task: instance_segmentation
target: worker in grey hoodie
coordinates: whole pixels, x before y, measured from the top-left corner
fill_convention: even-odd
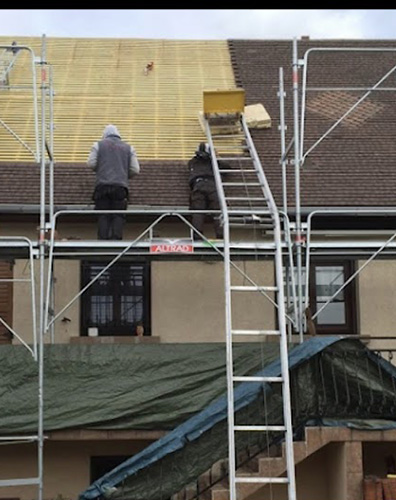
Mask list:
[[[134,147],[121,140],[120,134],[116,126],[109,124],[104,129],[102,140],[94,143],[86,164],[96,172],[96,181],[93,196],[96,210],[125,210],[127,206],[129,190],[128,179],[140,172],[140,167]],[[98,239],[105,240],[122,240],[125,214],[99,214],[98,219]]]

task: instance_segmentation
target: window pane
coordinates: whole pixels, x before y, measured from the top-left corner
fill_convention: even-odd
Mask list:
[[[316,266],[315,270],[316,288],[316,310],[319,310],[340,288],[344,282],[344,266]],[[344,291],[343,289],[325,307],[320,313],[317,318],[317,323],[320,325],[342,325],[346,323],[346,315]]]
[[[113,321],[113,297],[109,296],[91,296],[91,310],[90,321],[92,325],[104,325],[112,321]]]
[[[316,293],[318,301],[326,302],[330,297],[340,289],[344,282],[344,270],[343,266],[316,266]],[[344,289],[336,295],[336,297],[332,300],[337,301],[344,301]]]
[[[318,325],[338,325],[346,323],[345,304],[341,302],[335,303],[332,302],[326,305],[326,306],[317,317],[317,321]],[[325,303],[323,302],[317,302],[317,310]]]
[[[121,297],[121,320],[123,324],[141,322],[143,319],[143,297],[123,296],[125,297]]]

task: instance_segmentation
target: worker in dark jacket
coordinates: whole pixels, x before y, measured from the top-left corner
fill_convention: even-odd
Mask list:
[[[212,165],[209,144],[201,142],[198,147],[193,158],[188,162],[189,174],[189,185],[191,190],[190,197],[190,210],[219,210],[219,202]],[[199,232],[203,233],[203,226],[205,218],[205,214],[192,214],[192,224]],[[213,219],[216,238],[223,239],[223,229],[216,215]],[[198,234],[194,232],[194,239],[202,239]]]
[[[96,182],[93,197],[96,210],[126,210],[129,191],[128,179],[139,173],[140,167],[134,148],[122,140],[119,132],[116,126],[110,124],[105,127],[102,140],[93,144],[87,163],[96,173]],[[101,214],[98,218],[98,239],[105,240],[121,240],[123,235],[123,227],[126,219],[124,214]]]

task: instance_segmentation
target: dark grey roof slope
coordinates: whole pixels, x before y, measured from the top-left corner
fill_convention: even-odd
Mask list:
[[[306,206],[396,206],[396,91],[374,92],[310,154],[301,174],[301,205]],[[268,130],[254,130],[252,134],[277,201],[281,202],[281,174],[278,161],[280,157],[279,110],[279,100],[277,95],[279,88],[279,67],[283,67],[286,95],[287,145],[293,136],[292,57],[292,41],[230,40],[229,44],[237,83],[246,90],[247,104],[263,103],[272,118],[272,128]],[[326,41],[298,41],[298,56],[301,60],[308,49],[329,47],[338,48],[394,48],[395,52],[323,52],[313,51],[309,57],[308,70],[308,86],[313,87],[371,87],[396,65],[396,41],[382,41],[364,40],[350,41],[330,40]],[[317,141],[366,91],[333,91],[321,90],[308,93],[306,108],[305,150]],[[290,164],[288,171],[290,175],[288,188],[290,203],[294,204],[294,167]],[[380,86],[396,88],[394,72]],[[301,89],[301,71],[299,84]]]
[[[178,161],[158,162],[140,162],[141,170],[139,175],[130,180],[130,205],[177,206],[188,206],[189,190],[187,180],[187,168],[185,163]],[[0,163],[0,203],[40,204],[40,166],[36,164],[16,164]],[[66,163],[55,165],[55,205],[91,205],[95,178],[94,173],[84,164],[75,164]]]

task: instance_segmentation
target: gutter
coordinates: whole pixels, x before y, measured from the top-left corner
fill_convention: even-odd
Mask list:
[[[40,204],[0,204],[0,214],[40,214]],[[176,210],[189,211],[189,206],[171,206],[173,207],[165,206],[139,205],[128,205],[128,210],[146,210],[171,211]],[[77,204],[73,205],[54,205],[54,213],[61,211],[86,210],[94,210],[94,205],[80,205]],[[49,212],[49,208],[47,205],[45,209],[47,215]]]
[[[337,210],[357,210],[355,211],[367,210],[378,211],[378,215],[394,215],[389,213],[389,210],[396,210],[396,206],[324,206],[326,207],[314,206],[312,207],[308,206],[301,208],[301,212],[305,217],[317,210],[329,211],[330,212]],[[4,203],[0,205],[0,214],[40,214],[40,204],[8,204]],[[142,205],[132,205],[128,205],[128,210],[137,209],[135,210],[168,211],[178,210],[187,211],[189,210],[189,206],[164,206]],[[80,204],[75,204],[71,205],[54,205],[54,213],[59,211],[86,210],[94,210],[94,205]],[[295,216],[295,209],[289,207],[288,214]],[[49,207],[46,205],[46,213],[49,213]],[[353,213],[349,213],[348,216],[353,216]]]

